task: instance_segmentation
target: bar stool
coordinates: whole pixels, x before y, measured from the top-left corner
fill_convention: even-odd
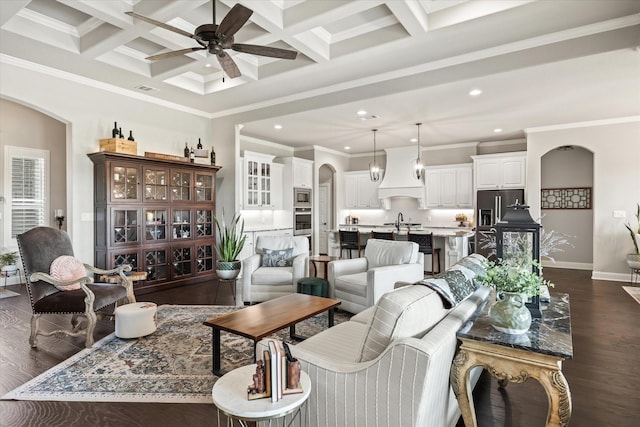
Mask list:
[[[434,248],[433,241],[433,233],[414,233],[408,232],[408,240],[417,243],[419,246],[419,252],[424,254],[431,255],[432,265],[431,271],[425,271],[425,273],[433,275],[440,273],[440,248]]]
[[[349,258],[352,258],[352,250],[358,250],[358,257],[360,257],[361,250],[367,245],[362,245],[360,241],[360,235],[359,231],[355,231],[339,230],[339,236],[340,256],[342,257],[343,250],[349,250]]]
[[[396,240],[395,234],[393,231],[389,232],[372,231],[371,233],[371,237],[376,239],[389,240]]]

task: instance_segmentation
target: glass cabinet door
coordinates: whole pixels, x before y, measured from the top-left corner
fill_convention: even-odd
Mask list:
[[[112,214],[112,229],[111,231],[112,241],[114,245],[135,243],[139,242],[139,232],[138,209],[128,209],[124,208],[122,209],[113,209]]]
[[[139,178],[138,175],[139,171],[138,167],[132,165],[130,166],[122,164],[117,165],[112,165],[111,170],[112,191],[111,198],[114,201],[130,201],[139,200],[138,189]]]
[[[213,173],[195,172],[195,200],[198,202],[209,202],[214,200],[214,177]]]
[[[214,212],[211,210],[206,210],[196,209],[196,237],[200,238],[205,237],[213,237],[215,229],[214,220]]]
[[[160,281],[167,280],[169,276],[167,257],[167,250],[163,249],[145,250],[145,257],[147,277],[147,281]]]
[[[191,222],[191,210],[173,210],[172,225],[172,236],[173,240],[187,239],[192,237]]]
[[[159,209],[147,208],[144,210],[145,226],[145,240],[150,241],[163,241],[168,239],[167,228],[167,209]]]
[[[192,273],[192,251],[190,247],[178,248],[174,247],[172,250],[172,277],[175,278],[191,275]]]
[[[214,270],[214,259],[213,257],[214,253],[214,249],[212,245],[202,245],[197,247],[197,254],[196,265],[197,273],[209,272]]]
[[[131,251],[127,252],[123,251],[121,252],[116,252],[112,254],[111,258],[112,268],[115,268],[124,265],[130,265],[133,271],[138,271],[138,251]]]
[[[259,188],[259,176],[258,172],[259,168],[259,163],[256,161],[248,160],[246,169],[247,177],[246,186],[247,184],[245,195],[246,193],[246,199],[245,203],[247,207],[255,207],[259,206],[259,201],[258,196],[260,191]]]
[[[147,201],[152,201],[156,200],[161,201],[166,201],[168,194],[168,173],[166,169],[144,168],[144,199]]]
[[[271,163],[261,163],[261,174],[260,181],[261,179],[261,184],[260,205],[264,207],[271,207]]]
[[[171,171],[171,196],[173,201],[191,201],[191,182],[192,176],[191,172],[175,171]]]

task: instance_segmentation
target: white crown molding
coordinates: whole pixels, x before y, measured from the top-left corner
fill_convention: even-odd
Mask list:
[[[525,138],[520,138],[522,139],[518,139],[500,140],[492,141],[480,142],[479,145],[483,147],[491,147],[509,145],[524,144],[528,143],[527,142]]]
[[[252,143],[286,151],[294,153],[293,147],[287,146],[282,144],[261,139],[244,135],[240,135],[240,142]]]
[[[139,100],[164,107],[206,118],[212,119],[210,114],[206,112],[188,107],[168,101],[158,99],[147,95],[81,76],[42,65],[4,54],[0,54],[0,64],[5,64],[47,75],[109,92]]]
[[[588,127],[612,125],[625,123],[640,122],[640,116],[628,116],[618,118],[606,119],[590,121],[578,122],[565,124],[545,126],[529,128],[524,128],[525,135],[536,133],[569,129]]]
[[[421,147],[422,151],[432,151],[447,150],[461,148],[475,148],[482,143],[478,142],[467,142],[465,143],[458,143],[446,145],[429,146],[425,146]]]
[[[315,151],[319,151],[344,157],[348,158],[352,158],[354,156],[353,155],[328,148],[316,145],[311,146],[311,148]],[[303,147],[303,149],[307,149],[310,147]],[[299,150],[302,151],[302,149]]]

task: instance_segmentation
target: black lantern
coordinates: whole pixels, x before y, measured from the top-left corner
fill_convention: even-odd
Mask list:
[[[540,243],[541,225],[532,219],[527,205],[516,204],[508,206],[501,222],[495,223],[496,237],[496,254],[498,259],[505,260],[509,260],[523,266],[531,266],[532,270],[539,276],[541,270],[536,266],[540,264]],[[537,295],[530,298],[526,305],[533,317],[541,318],[542,314],[540,308],[540,297]],[[534,259],[537,263],[537,265],[531,264]]]

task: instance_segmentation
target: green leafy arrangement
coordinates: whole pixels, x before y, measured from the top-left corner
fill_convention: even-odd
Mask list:
[[[0,256],[0,266],[16,265],[15,264],[18,258],[18,253],[16,252],[6,252],[1,255]]]
[[[237,227],[240,220],[240,214],[235,214],[230,224],[227,226],[224,219],[224,210],[221,217],[221,218],[214,217],[218,232],[219,238],[216,250],[218,257],[218,261],[228,262],[235,261],[237,257],[243,249],[245,243],[246,237],[244,234],[244,220],[242,220],[241,226],[239,232]]]
[[[640,254],[640,250],[638,241],[636,237],[636,234],[640,234],[640,202],[637,206],[636,218],[637,222],[637,230],[633,229],[630,223],[626,223],[625,226],[628,230],[630,234],[635,250],[635,254]]]
[[[530,268],[525,267],[516,260],[499,260],[498,264],[492,261],[486,261],[484,265],[486,269],[486,274],[475,279],[485,285],[494,288],[498,293],[507,292],[512,292],[524,294],[530,297],[540,295],[542,284],[551,287],[555,286],[549,281],[544,279],[535,272],[533,267],[537,268],[540,272],[542,268],[537,261],[533,260],[530,263]]]

